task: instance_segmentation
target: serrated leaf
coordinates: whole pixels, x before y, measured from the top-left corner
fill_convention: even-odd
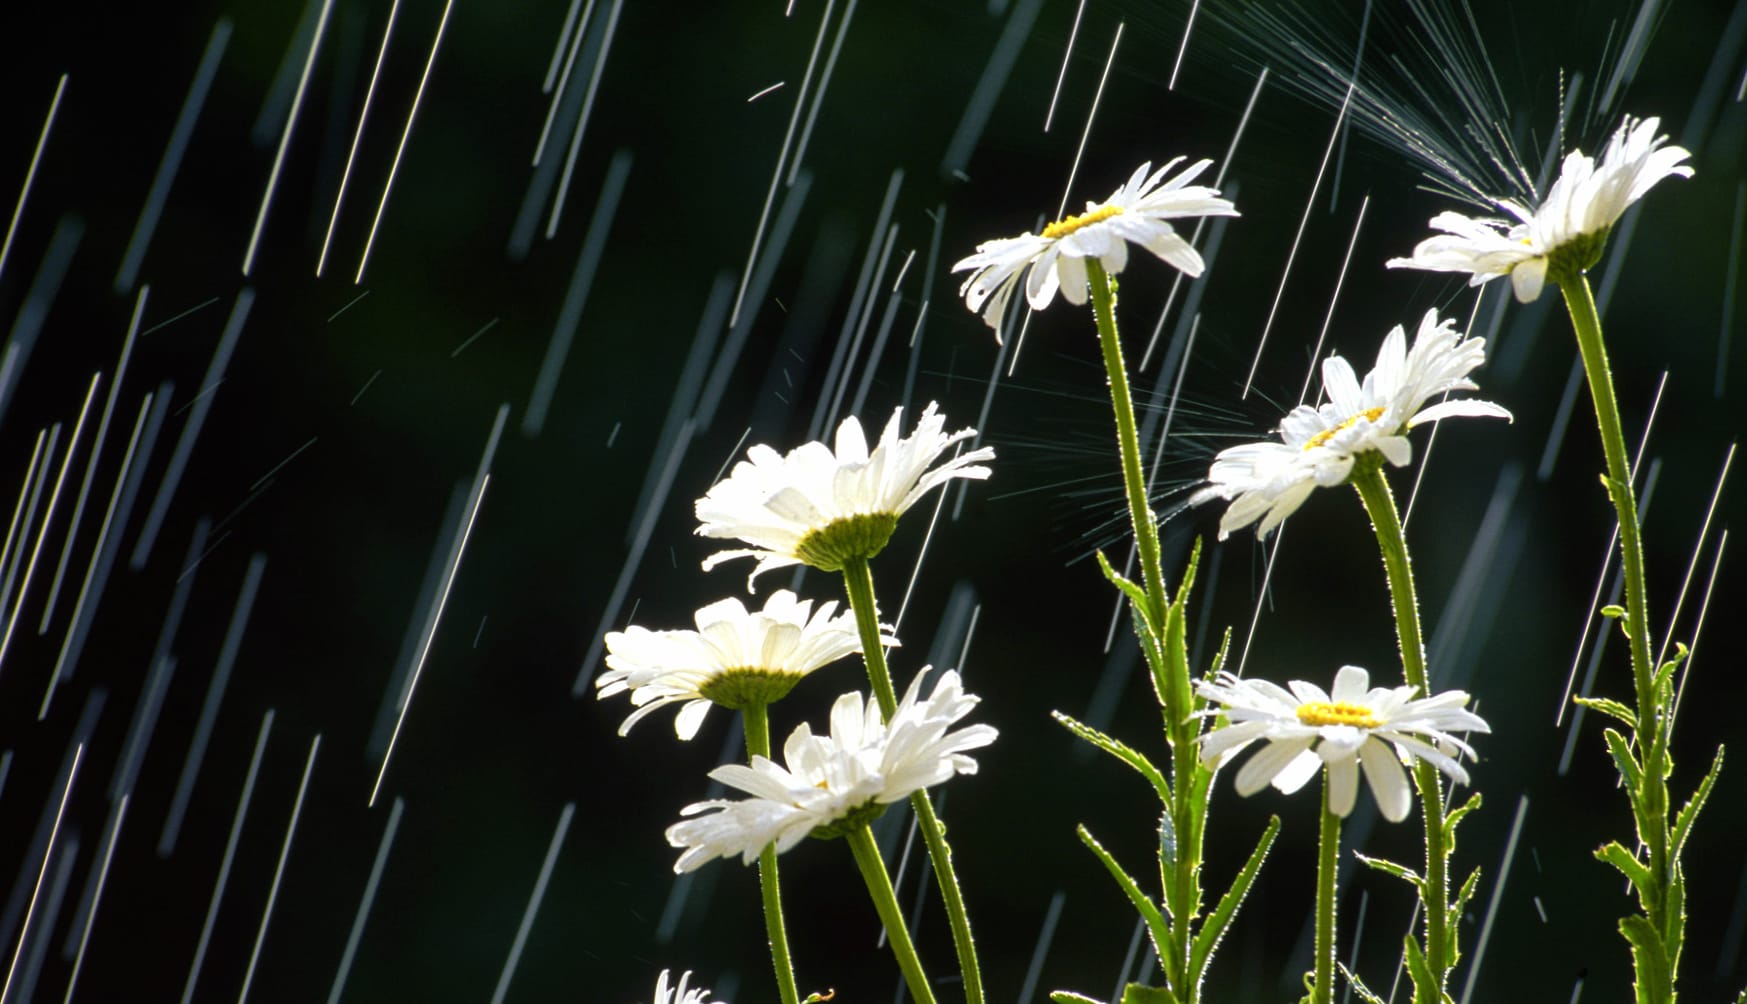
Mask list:
[[[1174,869],[1176,864],[1177,848],[1177,837],[1174,823],[1168,805],[1161,813],[1159,826],[1160,842],[1159,856],[1161,869]]]
[[[1215,679],[1226,664],[1232,637],[1232,630],[1228,625],[1223,632],[1220,646],[1209,666],[1205,678],[1209,680]]]
[[[1660,938],[1648,920],[1642,916],[1634,915],[1620,919],[1619,930],[1631,946],[1635,979],[1634,986],[1638,1004],[1650,1004],[1673,999],[1671,970]]]
[[[1354,852],[1355,857],[1363,864],[1375,870],[1395,877],[1409,883],[1417,890],[1423,888],[1423,880],[1415,871],[1407,867],[1385,859],[1373,857],[1358,852]]]
[[[1609,604],[1602,607],[1599,612],[1604,617],[1610,619],[1620,619],[1626,615],[1626,610],[1623,606],[1616,604]]]
[[[1709,770],[1697,787],[1691,798],[1679,812],[1672,832],[1670,857],[1678,861],[1693,824],[1709,796],[1722,767],[1725,749],[1720,746]]]
[[[1459,945],[1460,921],[1467,905],[1476,892],[1482,869],[1476,867],[1471,872],[1458,891],[1446,914],[1446,957],[1452,970],[1461,957]]]
[[[1197,983],[1204,972],[1219,944],[1245,899],[1281,828],[1280,816],[1272,816],[1257,845],[1195,937],[1192,947],[1191,970],[1191,983]]]
[[[1147,924],[1154,941],[1155,948],[1163,956],[1163,946],[1169,945],[1169,927],[1159,908],[1140,888],[1136,882],[1092,835],[1082,823],[1076,829],[1077,836],[1101,862]]]
[[[1656,897],[1655,880],[1649,869],[1617,841],[1612,841],[1595,851],[1596,858],[1612,865],[1628,879],[1638,894],[1641,906],[1647,910]]]
[[[1106,578],[1128,598],[1138,618],[1154,636],[1158,633],[1158,626],[1152,621],[1147,593],[1141,586],[1117,572],[1100,549],[1095,553],[1100,568]]]
[[[1416,989],[1412,998],[1416,1001],[1441,1001],[1442,992],[1418,944],[1410,933],[1404,937],[1404,957],[1411,981]]]
[[[1167,988],[1155,988],[1136,983],[1130,983],[1124,989],[1120,1004],[1176,1004],[1178,998]]]
[[[1614,729],[1604,729],[1604,738],[1618,770],[1628,786],[1629,792],[1635,805],[1642,786],[1642,768],[1625,738]]]
[[[1341,975],[1347,982],[1352,991],[1357,994],[1364,1004],[1388,1004],[1385,1000],[1369,989],[1360,978],[1343,964],[1337,963],[1337,968]]]
[[[1078,737],[1104,751],[1133,768],[1151,783],[1161,800],[1167,804],[1170,800],[1170,788],[1167,779],[1144,755],[1116,739],[1091,726],[1087,725],[1060,711],[1052,711],[1052,717]]]
[[[1447,845],[1453,845],[1455,838],[1455,829],[1457,825],[1466,815],[1482,806],[1483,800],[1480,792],[1475,792],[1465,801],[1463,805],[1451,811],[1446,817],[1444,823],[1444,834]]]
[[[1631,709],[1622,703],[1612,699],[1575,696],[1572,701],[1582,706],[1617,719],[1633,730],[1637,729],[1637,716]]]
[[[1103,1004],[1094,998],[1082,995],[1075,992],[1063,990],[1058,990],[1050,992],[1050,999],[1057,1004]]]

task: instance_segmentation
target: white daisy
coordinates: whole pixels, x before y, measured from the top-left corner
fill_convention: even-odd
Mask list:
[[[1328,770],[1329,809],[1344,818],[1354,807],[1361,766],[1384,818],[1397,823],[1409,814],[1412,793],[1401,765],[1417,758],[1428,761],[1461,784],[1470,780],[1458,757],[1476,758],[1473,749],[1450,732],[1490,732],[1486,722],[1465,708],[1469,698],[1464,691],[1450,691],[1429,698],[1413,700],[1414,687],[1370,688],[1366,670],[1348,665],[1338,670],[1331,695],[1312,684],[1293,680],[1287,689],[1260,679],[1243,679],[1222,671],[1217,682],[1197,681],[1199,695],[1220,705],[1197,714],[1226,716],[1231,723],[1202,735],[1202,761],[1213,768],[1224,764],[1257,739],[1269,741],[1238,771],[1235,786],[1240,795],[1250,796],[1269,783],[1288,795],[1300,788],[1325,765]]]
[[[665,969],[660,973],[655,989],[652,1004],[725,1004],[725,1002],[711,1002],[709,989],[705,988],[688,989],[687,985],[691,975],[689,970],[682,974],[677,985],[670,991],[668,987],[669,971]]]
[[[629,691],[633,710],[618,730],[623,736],[640,720],[665,705],[684,702],[674,722],[679,739],[693,739],[712,703],[732,709],[779,700],[803,677],[826,664],[863,650],[852,612],[833,617],[838,603],[827,600],[813,613],[811,601],[799,600],[793,592],[781,589],[770,596],[761,611],[751,613],[735,598],[724,599],[696,611],[697,630],[652,631],[637,626],[605,634],[608,670],[595,679],[598,699]],[[883,637],[887,645],[897,645],[896,638]]]
[[[1563,160],[1561,172],[1538,207],[1531,208],[1515,200],[1499,199],[1496,204],[1516,220],[1473,218],[1448,210],[1431,219],[1430,226],[1445,233],[1422,241],[1410,257],[1389,260],[1388,266],[1471,273],[1470,285],[1478,285],[1502,275],[1510,275],[1517,300],[1526,303],[1538,298],[1552,266],[1555,282],[1564,274],[1576,275],[1598,260],[1610,228],[1632,203],[1667,176],[1691,177],[1694,169],[1683,163],[1691,154],[1684,147],[1664,145],[1670,137],[1658,134],[1659,118],[1636,120],[1628,116],[1607,144],[1599,164],[1577,150]]]
[[[1471,399],[1445,400],[1427,407],[1426,401],[1452,391],[1478,389],[1467,375],[1485,362],[1485,338],[1461,339],[1451,319],[1439,320],[1434,309],[1423,316],[1412,348],[1408,348],[1403,326],[1392,328],[1381,347],[1375,366],[1360,383],[1348,361],[1331,355],[1323,364],[1323,380],[1328,402],[1317,408],[1300,405],[1282,419],[1279,429],[1283,441],[1244,444],[1221,451],[1211,466],[1208,485],[1190,496],[1191,505],[1218,498],[1233,502],[1220,521],[1220,539],[1260,518],[1257,534],[1264,537],[1299,506],[1316,487],[1338,485],[1346,480],[1358,455],[1374,450],[1396,467],[1412,462],[1412,446],[1405,433],[1416,426],[1455,416],[1512,418],[1509,412],[1495,403]]]
[[[1188,185],[1213,162],[1203,158],[1161,185],[1161,178],[1185,159],[1178,156],[1150,175],[1151,163],[1140,166],[1123,186],[1102,203],[1087,202],[1086,211],[1049,224],[1040,233],[979,243],[976,253],[956,263],[951,271],[973,270],[959,290],[969,309],[980,312],[999,338],[1001,320],[1021,273],[1030,267],[1025,294],[1034,311],[1047,307],[1059,287],[1066,300],[1079,306],[1087,302],[1086,258],[1097,258],[1108,274],[1120,273],[1127,261],[1127,243],[1134,242],[1192,277],[1200,275],[1205,265],[1195,249],[1165,221],[1173,218],[1215,215],[1238,216],[1232,203],[1218,197],[1215,188]]]
[[[807,836],[836,837],[877,817],[886,805],[960,774],[975,774],[978,764],[964,752],[993,743],[998,731],[985,724],[949,731],[949,727],[970,712],[980,699],[963,692],[957,672],[943,672],[930,697],[919,700],[920,683],[926,669],[911,684],[888,723],[882,719],[878,704],[854,692],[842,695],[832,707],[830,736],[815,736],[804,723],[791,734],[784,746],[785,765],[754,755],[751,765],[729,764],[714,769],[709,776],[754,797],[739,800],[717,799],[691,804],[680,812],[686,818],[665,831],[670,845],[685,850],[674,866],[677,873],[689,872],[715,858],[738,855],[749,864],[771,843],[780,854]]]
[[[964,453],[931,468],[947,447],[976,435],[974,428],[944,434],[944,419],[932,401],[925,409],[912,436],[900,438],[902,409],[896,409],[871,453],[860,423],[853,415],[842,422],[835,437],[835,450],[815,440],[784,455],[761,443],[748,449],[748,459],[735,465],[729,477],[713,486],[695,505],[700,536],[740,539],[753,547],[716,552],[703,561],[705,571],[728,559],[750,556],[759,559],[748,581],[771,569],[802,563],[827,571],[839,571],[848,560],[871,557],[884,547],[895,528],[898,517],[929,491],[954,478],[987,479],[991,470],[976,463],[994,458],[988,446]]]

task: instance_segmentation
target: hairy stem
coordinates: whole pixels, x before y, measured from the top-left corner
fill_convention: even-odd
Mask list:
[[[1325,788],[1321,811],[1316,898],[1314,983],[1311,998],[1312,1004],[1331,1004],[1333,998],[1336,943],[1336,880],[1338,868],[1341,819],[1329,807],[1328,785],[1325,772]]]
[[[759,855],[759,873],[767,936],[782,1004],[798,1004],[799,996],[790,956],[781,904],[778,858],[774,845],[767,845]],[[749,761],[753,755],[770,758],[770,741],[767,704],[754,704],[743,708],[744,730]]]
[[[886,931],[889,941],[912,997],[919,1004],[935,1004],[935,999],[906,927],[882,858],[867,825],[845,836]]]

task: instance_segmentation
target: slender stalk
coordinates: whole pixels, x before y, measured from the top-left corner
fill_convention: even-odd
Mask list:
[[[1372,522],[1384,563],[1394,613],[1405,681],[1427,696],[1429,691],[1416,591],[1405,537],[1390,489],[1383,473],[1381,454],[1369,453],[1357,460],[1350,477]],[[1448,856],[1441,785],[1437,771],[1429,762],[1416,758],[1413,775],[1420,799],[1425,829],[1426,865],[1421,895],[1426,919],[1425,959],[1441,991],[1452,963],[1447,950]]]
[[[1647,917],[1654,929],[1666,938],[1673,923],[1673,941],[1678,946],[1684,921],[1673,893],[1680,881],[1678,861],[1671,860],[1667,775],[1669,771],[1669,722],[1664,691],[1656,686],[1641,535],[1633,479],[1600,322],[1587,278],[1579,271],[1559,284],[1571,317],[1593,403],[1607,467],[1609,496],[1616,510],[1626,597],[1626,626],[1636,701],[1636,740],[1642,755],[1641,779],[1633,804],[1637,832],[1647,851],[1652,890],[1645,898]],[[1641,1001],[1674,1001],[1678,955],[1664,968],[1665,984],[1644,971],[1637,972]]]
[[[1316,900],[1315,956],[1314,983],[1311,998],[1312,1004],[1330,1004],[1333,998],[1336,943],[1336,880],[1338,868],[1341,818],[1329,809],[1328,785],[1325,772],[1325,789],[1321,812]]]
[[[759,873],[764,915],[772,960],[782,1004],[799,1004],[799,996],[790,956],[781,904],[777,854],[773,845],[767,845],[759,856]],[[770,741],[767,704],[754,704],[743,708],[744,730],[749,761],[755,755],[770,758]]]
[[[851,849],[885,929],[894,954],[913,998],[919,1004],[935,1004],[935,999],[906,927],[885,866],[868,827],[864,825],[845,837]]]
[[[947,911],[968,1004],[984,1004],[984,994],[974,939],[944,830],[924,789],[911,794],[911,804],[928,851],[931,865]],[[896,710],[896,699],[880,636],[873,582],[868,562],[863,558],[846,562],[842,570],[849,601],[856,618],[869,680],[884,717],[889,720]]]

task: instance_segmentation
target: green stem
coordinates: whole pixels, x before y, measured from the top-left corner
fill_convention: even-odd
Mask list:
[[[1559,284],[1573,324],[1597,420],[1607,468],[1609,495],[1617,514],[1626,599],[1626,626],[1636,701],[1636,737],[1643,759],[1641,790],[1633,800],[1639,837],[1649,852],[1649,869],[1657,888],[1647,912],[1656,931],[1666,932],[1670,916],[1669,893],[1678,863],[1670,860],[1667,776],[1669,769],[1668,708],[1655,679],[1643,554],[1635,491],[1616,397],[1597,310],[1586,277],[1579,272]],[[1650,1000],[1673,1001],[1675,973],[1672,964],[1667,971],[1667,985],[1650,988]]]
[[[759,873],[764,914],[772,960],[782,1004],[799,1004],[799,996],[790,956],[781,904],[777,854],[773,845],[767,845],[759,855]],[[767,704],[750,704],[743,709],[744,729],[748,756],[770,757],[770,741]]]
[[[1383,559],[1394,612],[1405,680],[1424,696],[1430,696],[1415,586],[1406,542],[1393,497],[1382,470],[1382,455],[1369,452],[1356,461],[1350,477],[1371,520]],[[1425,827],[1426,869],[1421,894],[1426,920],[1424,952],[1427,964],[1441,991],[1452,963],[1447,950],[1448,857],[1442,793],[1438,772],[1429,762],[1416,758],[1413,775],[1421,802]]]
[[[984,1004],[984,994],[974,940],[945,832],[925,791],[917,791],[911,795],[911,804],[924,840],[949,919],[968,1004]],[[897,703],[881,639],[871,570],[865,557],[845,561],[842,571],[849,600],[856,619],[869,680],[884,717],[889,720],[895,712]]]
[[[1311,999],[1314,1004],[1330,1004],[1333,998],[1336,945],[1336,880],[1338,868],[1341,818],[1329,809],[1328,785],[1325,772],[1325,790],[1321,811],[1316,899],[1315,959],[1314,982]]]
[[[863,826],[845,836],[885,929],[894,954],[913,998],[920,1004],[934,1004],[935,999],[903,920],[886,868],[867,826]]]

